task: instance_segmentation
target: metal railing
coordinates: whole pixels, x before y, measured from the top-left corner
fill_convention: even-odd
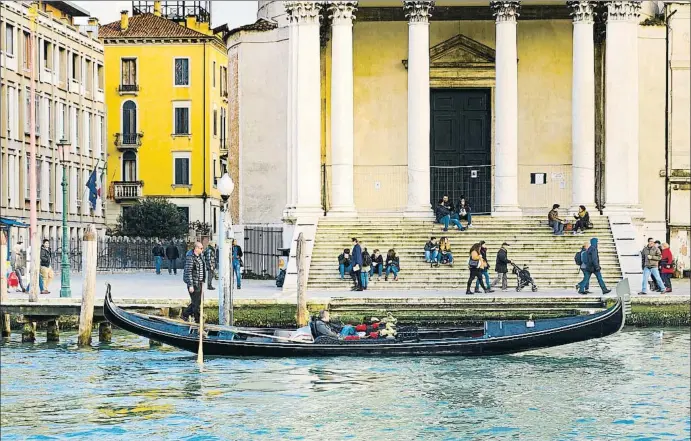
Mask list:
[[[115,201],[125,200],[129,200],[138,199],[142,197],[142,192],[143,182],[141,181],[128,182],[124,181],[113,181],[113,188],[114,194],[113,196]]]
[[[120,84],[118,88],[118,92],[138,92],[139,90],[139,85],[135,84]]]
[[[138,147],[142,145],[141,139],[144,133],[140,132],[138,133],[115,133],[115,146],[122,148],[134,148]]]
[[[433,206],[446,194],[450,199],[455,205],[463,196],[470,205],[473,212],[479,214],[492,212],[492,165],[475,165],[473,166],[430,166],[430,201]]]
[[[268,277],[275,278],[278,272],[278,259],[280,256],[278,249],[282,244],[282,239],[283,229],[280,227],[258,226],[246,226],[244,230],[244,243],[243,252],[244,274],[250,273],[262,278]]]

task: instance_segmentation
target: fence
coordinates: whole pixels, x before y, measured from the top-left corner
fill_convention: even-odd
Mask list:
[[[136,239],[110,237],[98,239],[97,271],[112,271],[146,269],[154,269],[154,262],[152,251],[158,241],[154,239]],[[69,260],[72,271],[80,272],[82,268],[82,238],[74,238],[69,240]],[[52,268],[57,271],[60,269],[62,260],[62,242],[61,237],[50,241],[53,258],[51,264]],[[177,240],[174,244],[178,249],[180,258],[175,262],[178,269],[184,268],[184,257],[187,250],[187,243]],[[164,269],[166,266],[168,262],[164,262]],[[164,242],[165,247],[169,242]]]
[[[243,251],[244,275],[252,274],[261,278],[275,278],[278,273],[278,260],[280,256],[278,248],[282,246],[282,238],[283,230],[279,227],[257,226],[246,226],[244,230],[244,247]]]
[[[473,212],[479,214],[491,212],[492,206],[492,165],[477,165],[473,166],[430,166],[430,177],[431,181],[430,192],[430,199],[433,205],[444,195],[448,195],[451,201],[456,205],[463,196],[471,206]]]

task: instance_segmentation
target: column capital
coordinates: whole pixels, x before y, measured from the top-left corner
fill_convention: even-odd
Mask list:
[[[606,3],[607,9],[605,18],[607,22],[637,22],[640,15],[641,3],[640,1],[621,0],[609,1]]]
[[[578,23],[593,24],[596,13],[594,10],[596,3],[595,1],[568,1],[567,4],[571,9],[571,15],[573,18],[573,24]]]
[[[413,1],[409,0],[403,0],[403,6],[407,19],[408,17],[410,23],[428,23],[431,16],[431,10],[433,9],[435,1],[431,0],[417,0]]]
[[[332,25],[343,24],[352,24],[352,20],[356,18],[354,14],[357,9],[358,1],[329,1],[327,5],[329,17],[332,21]]]
[[[494,11],[494,15],[496,18],[496,23],[509,22],[516,23],[519,16],[520,1],[516,0],[504,0],[502,1],[491,1],[490,4],[491,7]]]
[[[284,4],[290,23],[301,24],[319,24],[320,20],[320,11],[322,7],[322,2],[318,1],[286,1]]]

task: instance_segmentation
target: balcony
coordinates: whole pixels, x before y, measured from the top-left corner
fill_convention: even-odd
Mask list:
[[[113,181],[114,189],[114,200],[117,202],[131,200],[136,200],[142,197],[143,181],[133,181],[129,182],[123,181]]]
[[[132,94],[136,95],[139,91],[139,85],[135,84],[120,84],[118,88],[118,92],[122,95],[128,94]]]
[[[219,151],[221,160],[222,159],[227,159],[228,155],[228,148],[227,139],[221,139],[220,144]]]
[[[124,150],[137,149],[142,145],[141,138],[143,137],[143,133],[115,133],[115,146],[120,150]]]

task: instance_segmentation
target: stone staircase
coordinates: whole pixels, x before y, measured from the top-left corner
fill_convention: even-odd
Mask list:
[[[613,289],[622,276],[611,230],[606,216],[592,216],[594,228],[581,235],[553,236],[544,216],[537,217],[507,218],[477,215],[473,217],[473,227],[462,232],[450,229],[447,233],[441,232],[441,226],[430,221],[383,217],[362,217],[349,219],[321,218],[319,222],[309,270],[308,289],[323,290],[339,290],[350,289],[351,279],[341,280],[338,271],[337,257],[345,248],[352,249],[351,237],[357,237],[370,253],[377,247],[384,256],[390,248],[396,249],[402,268],[397,281],[372,278],[369,289],[403,290],[414,289],[447,290],[465,290],[469,271],[467,267],[468,252],[472,244],[484,240],[487,244],[491,280],[495,276],[494,267],[497,251],[505,240],[510,244],[508,251],[509,259],[519,265],[527,265],[540,291],[557,290],[575,290],[574,286],[582,277],[574,262],[574,255],[583,243],[594,237],[598,237],[602,272],[608,288]],[[443,235],[449,237],[454,258],[453,267],[446,265],[435,267],[425,263],[423,250],[425,242],[432,236],[439,238]],[[515,292],[516,277],[509,272],[509,289]],[[600,291],[594,276],[591,280],[591,291]]]

